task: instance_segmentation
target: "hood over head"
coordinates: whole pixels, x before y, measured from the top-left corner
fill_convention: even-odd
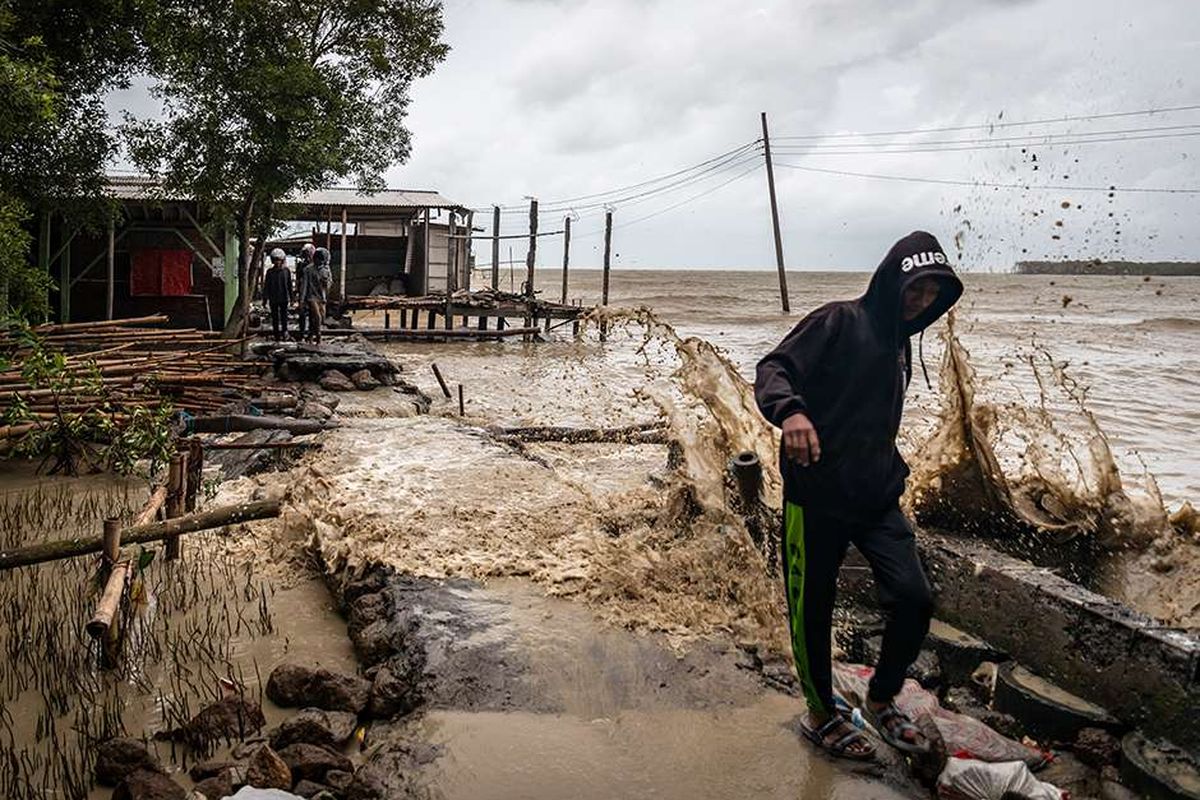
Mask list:
[[[324,265],[330,263],[330,253],[328,249],[324,247],[316,247],[313,253],[313,260],[316,265]]]
[[[894,244],[878,266],[861,301],[874,321],[882,332],[894,332],[900,338],[907,338],[925,329],[955,304],[963,292],[963,286],[936,238],[925,231],[914,231]],[[928,277],[936,279],[939,285],[939,294],[932,304],[915,319],[908,321],[902,319],[902,293],[911,282]]]

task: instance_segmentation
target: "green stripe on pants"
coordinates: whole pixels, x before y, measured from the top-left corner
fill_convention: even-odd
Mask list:
[[[819,713],[830,713],[820,699],[812,680],[808,659],[804,619],[805,557],[805,527],[803,507],[785,501],[784,516],[784,557],[785,587],[788,601],[791,643],[799,679],[810,710]]]

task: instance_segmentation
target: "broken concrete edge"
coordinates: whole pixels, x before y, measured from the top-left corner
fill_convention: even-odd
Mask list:
[[[1005,650],[1037,674],[1071,692],[1108,710],[1125,724],[1195,752],[1200,752],[1200,727],[1193,722],[1200,713],[1200,637],[1164,626],[1116,601],[1083,588],[1049,571],[1000,553],[977,541],[957,539],[929,531],[918,532],[918,547],[934,590],[938,617]]]

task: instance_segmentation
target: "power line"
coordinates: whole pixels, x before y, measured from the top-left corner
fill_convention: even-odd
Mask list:
[[[1200,128],[1200,122],[1192,124],[1113,129],[1094,131],[1051,133],[975,138],[959,138],[935,140],[924,140],[917,142],[861,142],[857,143],[837,142],[814,142],[810,144],[797,144],[781,145],[788,148],[847,147],[862,148],[945,145],[1034,141],[1042,143],[1050,143],[1059,139],[1109,136],[1170,131],[1195,131]]]
[[[547,207],[554,206],[563,206],[563,210],[569,209],[571,203],[599,198],[642,188],[673,179],[682,175],[696,171],[720,161],[734,157],[754,147],[759,143],[757,139],[698,163],[670,173],[633,184],[604,191],[571,197],[548,200],[541,204]],[[523,209],[524,205],[501,206],[501,209],[511,211]],[[472,209],[476,211],[492,210],[491,207]]]
[[[849,132],[833,133],[773,136],[777,140],[851,138],[864,137],[909,135],[936,132],[946,132],[980,130],[990,130],[998,128],[1024,127],[1082,121],[1088,121],[1160,114],[1165,114],[1200,110],[1200,105],[1185,105],[1179,106],[1097,114],[1068,116],[1023,121],[1005,122],[999,121],[991,123],[957,126],[932,127],[915,129],[853,133]]]
[[[615,225],[614,230],[624,228],[639,223],[693,202],[711,194],[728,185],[735,182],[756,171],[760,168],[761,164],[756,163],[748,169],[704,191],[688,197],[683,200],[640,217]],[[599,230],[579,235],[577,238],[585,238],[600,235]]]
[[[1059,186],[1032,184],[1009,184],[992,182],[893,175],[811,167],[780,162],[775,162],[775,166],[815,173],[893,181],[957,186],[1030,190],[1044,190],[1064,192],[1081,192],[1179,194],[1200,194],[1200,189],[1153,187],[1137,187]]]
[[[792,145],[776,148],[780,153],[794,155],[856,155],[934,153],[1005,149],[1084,145],[1200,136],[1200,130],[1189,133],[1173,133],[1089,139],[1061,140],[1050,142],[1042,142],[1031,140],[1025,142],[970,145],[961,147],[953,146],[924,147],[917,143],[910,145],[906,144],[888,145],[872,149],[826,149]],[[842,145],[843,148],[864,147],[857,145]]]

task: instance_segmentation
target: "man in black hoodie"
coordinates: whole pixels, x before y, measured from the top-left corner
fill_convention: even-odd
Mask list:
[[[781,468],[785,496],[782,553],[793,653],[810,714],[805,733],[819,746],[838,756],[862,760],[873,757],[874,749],[834,704],[831,669],[831,627],[838,569],[851,542],[870,563],[888,619],[879,660],[869,686],[866,710],[885,741],[905,751],[923,751],[928,745],[916,727],[892,704],[907,670],[920,651],[932,611],[931,592],[917,555],[913,531],[898,505],[909,470],[895,445],[906,389],[912,374],[910,336],[921,332],[956,303],[963,289],[935,236],[916,231],[894,244],[877,268],[865,294],[856,300],[829,303],[808,314],[757,367],[756,399],[763,416],[782,429]]]

